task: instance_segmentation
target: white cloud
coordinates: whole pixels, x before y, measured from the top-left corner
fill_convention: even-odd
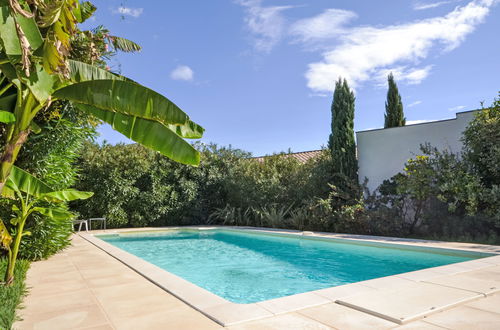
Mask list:
[[[422,102],[421,100],[417,100],[417,101],[411,103],[406,106],[409,108],[410,108],[418,105],[422,103]]]
[[[170,78],[174,80],[192,81],[194,77],[194,73],[192,69],[188,66],[184,65],[178,65],[170,74]]]
[[[447,4],[459,2],[464,1],[462,0],[449,0],[445,1],[442,1],[427,3],[419,1],[416,1],[413,5],[413,9],[416,10],[424,10],[436,8]]]
[[[133,8],[120,6],[115,10],[113,12],[118,14],[125,15],[137,18],[138,17],[143,13],[143,8]]]
[[[335,81],[340,77],[345,77],[353,88],[366,81],[379,78],[394,66],[400,70],[398,79],[411,83],[417,84],[427,77],[433,66],[415,67],[419,62],[427,57],[432,49],[440,45],[447,51],[457,48],[477,25],[483,22],[495,0],[474,0],[464,6],[456,8],[445,16],[426,19],[405,24],[382,27],[374,27],[368,26],[349,28],[341,26],[337,28],[346,31],[336,38],[337,44],[329,46],[329,50],[323,52],[321,61],[309,64],[309,68],[305,75],[308,81],[308,87],[317,92],[333,90]],[[322,43],[325,39],[320,35],[314,38],[314,34],[309,34],[307,40]]]
[[[464,109],[467,107],[464,105],[460,105],[458,106],[452,107],[448,109],[448,111],[452,112],[456,112]]]
[[[377,86],[381,87],[385,87],[387,84],[387,77],[391,72],[397,82],[403,82],[409,84],[418,84],[422,82],[429,74],[432,68],[432,64],[421,68],[415,67],[402,66],[390,68],[382,68],[377,71],[373,76]]]
[[[261,6],[262,0],[235,0],[236,3],[246,8],[246,12],[245,23],[247,28],[253,36],[253,45],[256,50],[260,52],[269,53],[272,49],[281,39],[285,30],[286,20],[282,13],[285,9],[293,8],[293,6],[273,6],[265,7]]]
[[[406,121],[406,125],[411,125],[425,123],[430,122],[437,121],[439,120],[408,120],[410,121]]]
[[[426,3],[418,2],[414,3],[413,8],[415,10],[423,10],[430,9],[442,6],[443,5],[448,4],[455,1],[438,1],[440,2]]]
[[[327,9],[321,14],[311,18],[302,19],[295,22],[290,28],[290,34],[294,35],[301,41],[308,41],[336,37],[340,34],[345,33],[345,29],[343,26],[350,21],[357,18],[357,14],[351,11],[339,9]]]

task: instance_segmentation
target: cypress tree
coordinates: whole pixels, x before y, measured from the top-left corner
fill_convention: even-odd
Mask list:
[[[342,175],[351,180],[357,185],[358,179],[358,165],[356,157],[356,148],[354,134],[354,122],[355,100],[354,94],[349,87],[346,80],[339,79],[336,83],[331,109],[332,115],[332,122],[331,126],[332,132],[329,138],[328,146],[331,152],[333,164],[334,172]]]
[[[385,121],[384,128],[404,126],[406,121],[403,110],[403,106],[399,92],[393,76],[392,71],[388,77],[388,85],[387,100],[385,104],[386,111],[385,116]]]

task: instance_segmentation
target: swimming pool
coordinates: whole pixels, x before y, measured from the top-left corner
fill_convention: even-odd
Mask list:
[[[281,235],[258,232],[221,229],[205,230],[190,230],[172,230],[155,233],[143,233],[96,236],[101,239],[215,294],[234,303],[247,304],[356,282],[485,257],[489,254],[462,251],[375,243],[363,243],[341,239],[322,239],[297,235]]]

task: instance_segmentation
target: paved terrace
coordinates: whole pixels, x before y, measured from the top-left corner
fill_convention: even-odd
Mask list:
[[[24,302],[25,309],[21,311],[22,321],[16,323],[14,329],[223,329],[223,327],[159,287],[81,237],[74,235],[72,246],[47,260],[33,263],[28,273],[27,283],[31,290]],[[364,289],[362,294],[342,296],[337,300],[290,312],[280,313],[275,309],[270,317],[228,326],[227,329],[413,329],[500,329],[500,256],[489,258],[488,262],[478,260],[473,267],[455,267],[451,276],[448,268],[447,276],[436,272],[432,278],[421,278],[418,271],[389,281],[385,278],[361,282]],[[402,325],[391,321],[386,318],[414,320]],[[448,306],[444,311],[429,313],[433,306]],[[368,286],[371,290],[366,292]]]

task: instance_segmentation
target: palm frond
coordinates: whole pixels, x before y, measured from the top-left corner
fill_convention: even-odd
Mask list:
[[[110,39],[114,48],[121,51],[126,52],[136,52],[141,50],[141,46],[130,40],[124,38],[113,36]]]

